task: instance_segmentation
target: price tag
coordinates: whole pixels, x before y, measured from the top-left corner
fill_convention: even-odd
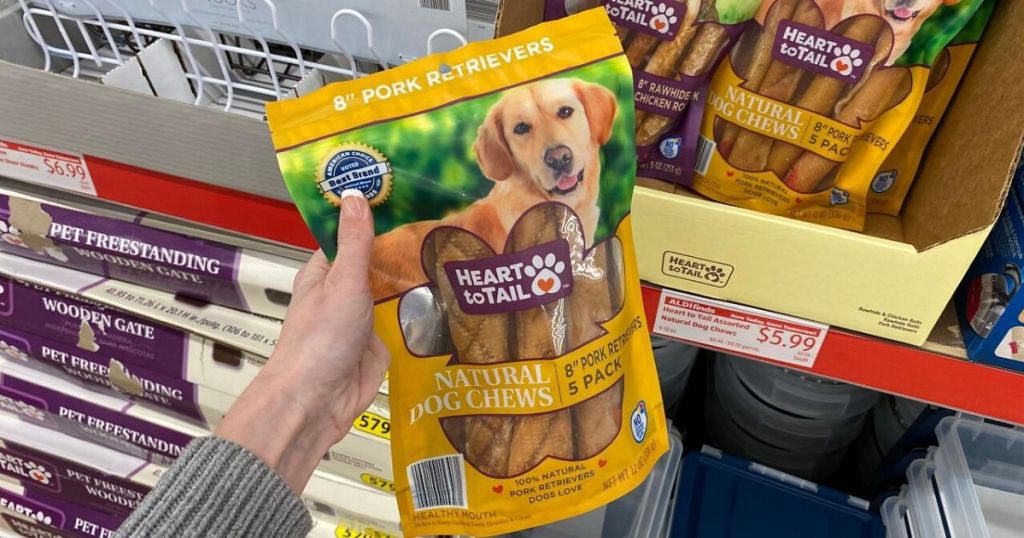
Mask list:
[[[396,538],[388,533],[371,528],[361,531],[350,528],[343,525],[338,525],[335,530],[335,537],[338,538]]]
[[[813,366],[829,328],[827,325],[738,305],[731,304],[663,289],[653,327],[654,333],[687,341],[728,352],[737,352],[765,358],[809,368]]]
[[[365,484],[385,492],[393,494],[397,491],[394,483],[388,480],[369,473],[363,473],[360,477]]]
[[[51,149],[5,138],[0,138],[0,175],[36,184],[63,189],[94,196],[97,194],[90,174],[84,158],[81,154]]]
[[[390,440],[390,421],[378,414],[367,411],[360,415],[355,422],[354,426],[357,430],[385,439]]]

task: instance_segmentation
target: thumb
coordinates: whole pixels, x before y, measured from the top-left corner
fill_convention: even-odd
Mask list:
[[[345,189],[341,195],[341,206],[338,237],[337,241],[338,247],[334,264],[328,277],[336,285],[352,285],[366,287],[374,234],[373,218],[368,202],[360,191],[353,189]]]

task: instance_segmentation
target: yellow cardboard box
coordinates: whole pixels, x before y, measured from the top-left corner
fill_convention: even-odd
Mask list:
[[[864,233],[849,232],[719,204],[664,183],[642,179],[633,199],[633,220],[641,278],[655,284],[792,315],[916,345],[923,344],[990,231],[1000,211],[1019,156],[1024,129],[1024,95],[1018,82],[1024,78],[1024,64],[1015,57],[1024,44],[1024,36],[1013,24],[1024,18],[1024,2],[1003,2],[998,5],[991,24],[943,124],[930,145],[918,179],[900,217],[870,215]]]

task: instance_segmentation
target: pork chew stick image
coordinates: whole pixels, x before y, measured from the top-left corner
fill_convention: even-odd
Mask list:
[[[573,271],[574,288],[569,298],[569,349],[575,349],[601,336],[604,332],[600,324],[610,319],[621,308],[623,299],[622,251],[618,238],[610,238],[596,245],[588,252],[587,245],[594,238],[584,238],[580,221],[574,216],[562,224],[562,236],[569,242]],[[611,443],[621,429],[622,419],[622,400],[624,384],[621,379],[614,386],[572,407],[575,448],[575,459],[585,459],[597,455]]]
[[[801,97],[797,101],[796,106],[819,114],[830,115],[842,91],[847,84],[843,81],[826,75],[815,75]],[[858,16],[849,23],[842,35],[849,39],[866,43],[875,43],[879,33],[885,23],[880,18],[871,16]],[[768,167],[776,173],[780,178],[785,177],[793,163],[803,150],[797,146],[780,141],[773,146],[769,156]]]
[[[510,316],[506,314],[469,315],[461,311],[455,297],[455,292],[444,269],[444,263],[452,261],[474,260],[493,256],[491,249],[481,240],[472,234],[453,228],[441,228],[434,232],[435,271],[442,302],[445,310],[452,342],[458,362],[466,364],[489,364],[508,360],[510,353],[509,343],[512,326]],[[510,444],[515,418],[502,416],[474,416],[455,419],[462,422],[461,426],[457,425],[451,430],[464,438],[464,453],[467,460],[483,473],[493,476],[507,476]]]
[[[700,27],[689,51],[684,58],[677,73],[677,80],[683,76],[696,76],[706,71],[718,56],[719,52],[728,40],[728,33],[720,25],[712,23],[705,23]],[[676,118],[654,114],[650,114],[643,117],[638,116],[638,126],[636,136],[636,143],[642,146],[652,144],[668,129]]]
[[[897,67],[875,71],[837,116],[838,120],[849,125],[858,125],[862,122],[869,122],[875,119],[890,106],[892,100],[909,76],[909,72],[905,68]],[[796,161],[784,180],[787,186],[798,192],[803,193],[820,190],[819,185],[826,176],[840,164],[811,152],[804,152]]]
[[[510,444],[507,476],[517,476],[539,464],[547,456],[570,460],[573,455],[572,416],[568,408],[543,414],[516,416]],[[514,316],[516,338],[513,347],[515,360],[556,358],[568,351],[567,338],[566,299],[559,299],[538,307],[516,312]],[[570,217],[571,213],[565,205],[545,204],[533,208],[523,215],[514,227],[509,239],[510,251],[516,252],[560,239],[560,224]]]
[[[631,67],[636,68],[640,67],[658,44],[660,39],[652,35],[644,32],[635,32],[625,50],[626,57]]]
[[[867,83],[874,71],[880,66],[884,65],[884,63],[889,56],[893,45],[893,33],[883,26],[882,30],[875,43],[875,51],[866,69],[857,83],[847,91],[845,96],[838,100],[835,106],[836,113],[840,112],[860,90],[863,85]]]
[[[570,298],[570,343],[574,348],[601,336],[602,332],[599,323],[610,319],[619,307],[619,295],[614,288],[620,280],[615,271],[613,244],[610,240],[597,245],[590,253],[574,280],[576,286]],[[623,384],[621,379],[615,385],[573,407],[576,448],[576,459],[585,459],[597,455],[613,441],[621,429]]]
[[[769,9],[761,32],[758,36],[752,48],[749,62],[745,70],[741,75],[747,80],[743,87],[754,92],[758,92],[769,66],[772,62],[772,48],[780,21],[790,17],[794,12],[798,0],[779,0]],[[726,124],[721,140],[718,143],[719,149],[723,156],[728,158],[739,134],[741,128],[732,124]]]
[[[729,163],[738,168],[753,171],[765,170],[774,140],[767,136],[734,126],[738,131],[731,149]],[[777,60],[769,59],[769,66],[761,78],[761,85],[757,91],[760,95],[783,102],[788,102],[792,100],[806,72],[802,69]],[[809,0],[804,0],[792,14],[792,21],[810,26],[819,27],[823,24],[822,17],[816,5]]]

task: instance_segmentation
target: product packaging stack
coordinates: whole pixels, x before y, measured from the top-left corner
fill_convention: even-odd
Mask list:
[[[1024,528],[1024,517],[1019,509],[1024,491],[1024,434],[1021,430],[989,423],[976,418],[946,417],[935,428],[939,446],[929,449],[927,456],[912,463],[906,473],[907,483],[897,496],[890,497],[881,505],[888,538],[961,536],[988,537],[1020,537]]]
[[[116,206],[90,203],[54,191],[8,182],[0,193],[0,392],[4,400],[3,413],[21,418],[25,429],[47,428],[60,434],[32,448],[32,461],[45,462],[54,457],[88,467],[104,460],[85,460],[92,450],[104,449],[160,468],[172,463],[192,438],[209,435],[271,354],[290,298],[290,285],[307,252],[197,226],[195,237],[179,233],[189,229],[187,223],[147,215]],[[356,530],[399,533],[390,456],[390,415],[385,384],[371,407],[357,420],[348,436],[324,455],[317,476],[304,493],[309,506],[324,521]],[[95,536],[111,522],[102,525],[65,528],[74,535]],[[35,475],[20,475],[14,471],[4,475],[29,487]],[[56,499],[73,513],[82,498]],[[91,505],[87,509],[121,518],[126,512],[110,514],[109,506]],[[58,497],[74,488],[61,486],[45,493]],[[5,433],[0,440],[17,442]]]
[[[652,145],[648,158],[672,164],[642,170],[635,200],[637,237],[642,279],[661,286],[803,318],[916,346],[925,343],[996,218],[1020,150],[1023,118],[1016,115],[1021,94],[1001,83],[1011,59],[1004,50],[1016,47],[1018,5],[1006,2],[978,1],[891,3],[820,0],[766,0],[762,1],[665,2],[686,32],[669,25],[663,38],[648,37],[631,23],[660,20],[652,11],[661,3],[604,2],[613,19],[619,18],[625,47],[636,52],[637,115],[645,120],[661,115],[653,107],[665,103],[683,111],[674,117],[675,124]],[[674,44],[684,58],[702,46],[714,25],[725,31],[708,75],[687,70],[697,63],[684,61],[662,70]],[[964,139],[987,151],[971,159],[961,159]],[[677,96],[700,96],[682,104]]]
[[[828,476],[841,464],[848,447],[857,437],[867,414],[879,398],[876,392],[747,359],[720,354],[714,360],[712,376],[705,405],[705,415],[709,436],[717,448],[760,462],[790,474],[813,480],[819,480]]]

